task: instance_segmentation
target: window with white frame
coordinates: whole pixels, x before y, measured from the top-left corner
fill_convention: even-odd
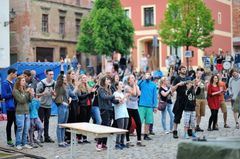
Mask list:
[[[126,16],[130,18],[130,10],[129,9],[125,9],[124,11]]]
[[[154,7],[147,7],[145,8],[144,9],[144,26],[154,26]]]

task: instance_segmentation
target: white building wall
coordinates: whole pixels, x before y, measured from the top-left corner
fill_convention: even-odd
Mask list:
[[[9,0],[0,0],[0,68],[8,67],[10,64],[10,38],[9,21]]]

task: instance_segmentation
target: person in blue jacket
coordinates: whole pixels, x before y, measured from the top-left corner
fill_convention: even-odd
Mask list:
[[[153,109],[155,113],[157,110],[157,89],[156,85],[153,81],[149,80],[151,79],[151,74],[147,72],[144,79],[139,80],[138,84],[141,91],[141,93],[139,101],[139,112],[141,120],[141,122],[142,124],[144,120],[145,121],[144,134],[144,140],[150,140],[152,139],[148,136],[149,132],[149,125],[152,124],[153,124]]]
[[[13,122],[14,124],[14,130],[16,135],[16,126],[15,109],[16,109],[13,96],[12,93],[14,84],[14,80],[17,76],[17,70],[14,68],[9,68],[8,73],[7,79],[3,81],[2,86],[2,96],[4,100],[5,98],[5,102],[7,113],[7,124],[6,128],[7,140],[7,144],[12,147],[14,146],[14,142],[12,141],[11,134],[11,129]]]

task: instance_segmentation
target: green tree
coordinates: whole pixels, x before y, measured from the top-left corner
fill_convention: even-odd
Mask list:
[[[165,18],[161,21],[160,26],[159,34],[161,38],[163,43],[167,44],[176,48],[180,46],[185,46],[187,51],[189,48],[191,46],[202,49],[212,46],[212,37],[213,37],[212,33],[214,30],[214,20],[212,19],[211,12],[206,6],[203,0],[169,0],[168,7],[165,13]]]
[[[97,54],[111,55],[115,51],[120,53],[124,55],[130,53],[129,49],[133,47],[133,41],[134,29],[131,21],[125,14],[124,10],[123,10],[119,0],[96,0],[93,8],[89,15],[84,18],[81,23],[80,35],[78,39],[77,48],[78,51],[82,52],[96,55]]]

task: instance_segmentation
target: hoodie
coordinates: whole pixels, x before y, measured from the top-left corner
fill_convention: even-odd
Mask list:
[[[12,94],[13,89],[14,85],[13,83],[7,80],[4,80],[2,86],[2,98],[6,99],[5,100],[5,103],[7,111],[15,111],[16,107],[15,108],[14,98]]]
[[[140,80],[138,84],[141,91],[141,97],[140,95],[139,105],[142,106],[146,107],[155,108],[157,107],[157,88],[155,83],[149,80]]]

